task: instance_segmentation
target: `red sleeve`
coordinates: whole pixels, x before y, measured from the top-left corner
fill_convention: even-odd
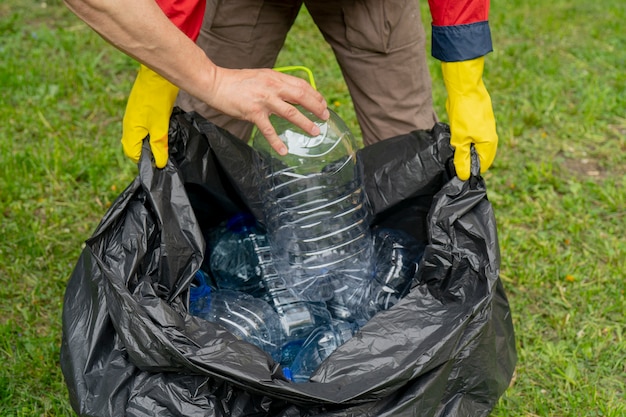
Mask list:
[[[490,0],[466,0],[462,1],[456,0],[428,0],[433,21],[433,25],[438,26],[448,26],[470,24],[488,20],[488,16],[490,4]]]
[[[195,41],[197,38],[203,21],[206,3],[206,0],[156,0],[158,5],[172,22],[191,39]]]
[[[432,55],[439,60],[446,62],[452,62],[470,60],[484,55],[492,51],[492,43],[488,19],[490,0],[428,0],[432,17]]]

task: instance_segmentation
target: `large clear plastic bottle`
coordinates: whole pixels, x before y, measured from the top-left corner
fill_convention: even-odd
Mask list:
[[[340,346],[349,340],[358,331],[358,326],[354,323],[336,320],[329,325],[319,327],[305,340],[290,366],[283,369],[285,375],[295,382],[307,382],[312,374],[321,364],[325,360]]]
[[[351,132],[338,115],[331,111],[330,119],[326,122],[317,119],[304,109],[298,108],[319,126],[321,133],[313,138],[284,119],[272,115],[271,121],[276,131],[289,150],[287,156],[281,156],[271,149],[267,141],[258,131],[255,135],[253,145],[259,153],[259,167],[264,177],[264,215],[273,254],[279,273],[289,287],[300,298],[312,301],[324,301],[333,298],[334,292],[357,287],[370,277],[371,243],[369,227],[369,209],[363,188],[361,174],[356,163],[356,142]]]

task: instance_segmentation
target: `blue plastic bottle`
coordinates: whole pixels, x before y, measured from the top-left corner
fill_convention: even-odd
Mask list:
[[[211,272],[219,289],[241,291],[256,297],[262,295],[264,291],[263,278],[263,269],[262,260],[257,252],[257,248],[268,246],[266,242],[266,235],[260,231],[253,216],[247,213],[238,213],[227,221],[225,225],[219,227],[209,252],[210,256],[209,263]]]
[[[358,328],[357,324],[335,320],[330,325],[318,327],[306,340],[295,357],[290,367],[284,367],[284,374],[296,383],[307,382],[312,374],[321,364],[325,360],[340,346],[346,342],[357,332]]]
[[[219,324],[239,339],[257,346],[272,356],[276,361],[280,361],[281,349],[283,345],[283,334],[278,315],[269,304],[263,300],[238,291],[226,290],[214,290],[207,286],[200,285],[191,291],[190,298],[190,313],[213,323]]]

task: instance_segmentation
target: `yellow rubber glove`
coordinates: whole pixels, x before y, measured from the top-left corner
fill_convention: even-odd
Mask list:
[[[471,160],[470,156],[471,144],[475,146],[480,162],[480,170],[482,174],[491,166],[496,154],[498,139],[491,99],[482,79],[484,64],[484,56],[473,60],[454,62],[442,62],[442,68],[444,81],[448,95],[446,106],[450,124],[451,134],[451,145],[455,148],[454,163],[457,175],[462,180],[466,180],[470,177]]]
[[[150,145],[157,168],[164,168],[168,159],[168,132],[170,117],[179,89],[161,76],[142,64],[129,96],[123,122],[122,144],[125,155],[137,163],[141,155],[143,139],[148,135],[150,136]]]

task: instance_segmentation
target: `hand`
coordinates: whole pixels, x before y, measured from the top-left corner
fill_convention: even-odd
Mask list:
[[[279,154],[284,155],[289,151],[277,135],[269,119],[270,115],[274,114],[287,120],[296,125],[313,136],[320,134],[319,127],[296,109],[295,104],[301,105],[322,120],[326,120],[330,117],[327,105],[321,94],[303,79],[268,69],[230,69],[215,67],[213,88],[208,95],[201,92],[196,92],[198,98],[203,100],[216,109],[231,116],[254,123],[269,143]]]
[[[161,169],[166,165],[168,158],[168,132],[170,117],[178,92],[178,88],[146,66],[141,65],[129,97],[123,121],[123,132],[121,141],[125,154],[136,163],[141,155],[143,139],[149,134],[150,146],[154,157],[156,166]]]
[[[444,81],[448,95],[446,106],[450,123],[451,135],[451,145],[455,148],[454,163],[457,175],[462,180],[466,180],[470,177],[471,160],[470,155],[471,145],[473,143],[479,157],[481,174],[485,172],[491,165],[496,155],[498,140],[494,115],[490,97],[482,79],[484,64],[484,56],[470,61],[452,62],[442,62],[442,68]]]

